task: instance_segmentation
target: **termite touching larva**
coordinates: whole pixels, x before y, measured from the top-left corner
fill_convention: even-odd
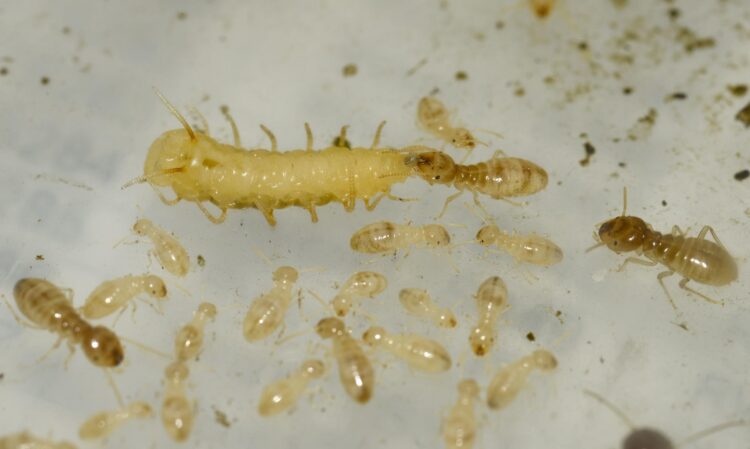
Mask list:
[[[288,266],[283,266],[274,271],[273,276],[274,287],[268,292],[253,300],[244,320],[243,327],[243,335],[247,341],[252,342],[260,340],[269,336],[283,323],[284,317],[292,299],[292,290],[298,278],[297,270]]]
[[[16,283],[14,289],[14,295],[18,309],[35,325],[59,335],[58,345],[62,340],[67,339],[72,353],[74,346],[80,344],[86,356],[94,365],[106,368],[118,366],[124,360],[124,351],[118,338],[112,331],[102,326],[92,326],[81,317],[73,307],[70,298],[58,287],[46,280],[37,278],[23,278]]]
[[[623,211],[621,215],[603,223],[595,234],[598,243],[587,251],[606,245],[609,249],[617,253],[634,251],[638,255],[647,258],[627,257],[617,270],[622,271],[629,262],[647,266],[664,265],[667,269],[656,276],[673,309],[678,309],[662,279],[675,273],[684,277],[679,283],[679,287],[713,304],[723,304],[687,286],[690,280],[711,286],[723,286],[736,280],[738,276],[736,263],[711,227],[705,225],[696,237],[687,237],[678,226],[673,226],[671,234],[663,234],[653,230],[651,226],[642,219],[635,216],[626,216],[627,202],[627,190],[623,189]],[[705,239],[708,232],[712,235],[714,242]]]
[[[153,411],[151,407],[148,403],[141,401],[137,401],[117,410],[100,412],[94,415],[81,425],[79,429],[79,437],[83,440],[90,440],[103,438],[107,436],[130,420],[136,418],[149,418],[153,416]]]
[[[739,420],[724,423],[710,427],[695,433],[687,437],[675,444],[665,435],[660,431],[653,428],[645,427],[636,427],[630,419],[617,407],[602,396],[594,392],[588,390],[584,390],[585,394],[593,398],[603,405],[622,420],[630,430],[622,442],[621,449],[673,449],[682,448],[704,438],[729,428],[750,425],[747,420]]]
[[[379,326],[373,326],[364,332],[362,338],[364,342],[371,346],[381,348],[390,352],[405,361],[413,368],[429,372],[441,372],[450,369],[452,363],[450,355],[446,349],[438,342],[415,334],[390,334],[383,328]]]
[[[346,315],[352,307],[357,298],[367,297],[372,298],[386,289],[387,285],[387,280],[383,275],[375,272],[364,271],[355,273],[346,281],[344,285],[333,299],[331,305],[337,316],[342,317]]]
[[[375,384],[375,376],[373,368],[369,360],[355,339],[348,334],[344,322],[332,316],[319,321],[316,326],[316,332],[322,339],[332,339],[333,353],[337,361],[340,380],[347,394],[359,403],[363,404],[369,401],[373,393]]]
[[[19,433],[4,436],[0,437],[0,449],[76,449],[76,446],[66,441],[59,442],[55,442],[48,440],[39,438],[34,436],[28,432],[24,431]]]
[[[154,246],[153,254],[155,255],[162,267],[173,275],[181,277],[186,275],[189,269],[190,264],[190,260],[186,250],[174,237],[147,219],[140,219],[133,225],[133,230],[136,234],[148,237],[153,242]]]
[[[184,362],[176,361],[168,366],[165,371],[166,390],[164,400],[162,404],[161,416],[162,422],[168,434],[174,441],[181,442],[187,440],[192,430],[194,421],[194,406],[188,399],[185,391],[189,370]]]
[[[307,386],[312,380],[320,378],[325,372],[325,366],[322,361],[314,359],[303,362],[301,366],[287,377],[268,385],[262,392],[258,405],[258,413],[262,416],[269,416],[277,414],[289,409],[296,403],[305,390]]]
[[[470,345],[475,355],[480,356],[484,356],[494,345],[496,338],[495,324],[500,314],[508,308],[507,297],[507,288],[503,280],[496,275],[485,280],[479,287],[475,296],[476,303],[479,314],[478,324],[472,330],[469,336]]]
[[[540,266],[550,266],[560,262],[563,258],[563,253],[559,246],[548,239],[536,234],[528,234],[524,235],[513,233],[504,232],[497,225],[488,225],[481,228],[476,235],[476,239],[479,244],[486,247],[493,245],[503,250],[509,254],[517,261],[529,263]]]
[[[520,391],[525,385],[528,377],[533,370],[550,371],[556,368],[558,363],[555,357],[548,350],[536,350],[529,355],[525,356],[502,368],[498,372],[491,381],[487,389],[487,403],[490,408],[495,410],[503,408],[507,406],[513,401]]]
[[[458,323],[453,312],[445,308],[442,308],[435,304],[427,291],[423,289],[411,288],[404,288],[399,293],[399,300],[402,306],[410,313],[417,316],[431,320],[438,326],[448,328],[455,328]]]
[[[205,302],[200,304],[198,308],[194,313],[192,321],[179,330],[174,342],[176,359],[179,361],[186,361],[197,357],[202,348],[204,340],[204,330],[207,322],[214,319],[217,313],[216,308],[213,304]]]
[[[478,142],[467,128],[455,127],[451,125],[449,114],[444,104],[434,97],[427,96],[420,99],[417,109],[417,122],[425,129],[437,137],[449,143],[457,148],[464,148],[473,149]]]
[[[408,248],[412,246],[419,247],[437,248],[446,247],[450,242],[450,235],[442,225],[432,224],[420,226],[408,224],[404,225],[383,221],[370,224],[360,229],[353,234],[350,240],[350,248],[356,252],[369,253],[383,253]]]
[[[118,309],[126,307],[130,301],[140,294],[147,293],[154,299],[165,299],[167,292],[166,285],[162,279],[157,276],[145,274],[146,275],[127,275],[116,279],[108,280],[102,283],[93,290],[80,310],[85,319],[98,319],[109,315]]]
[[[478,425],[474,410],[475,404],[479,398],[480,389],[477,383],[472,379],[464,379],[458,385],[458,400],[442,423],[442,435],[447,449],[471,449],[474,444]]]

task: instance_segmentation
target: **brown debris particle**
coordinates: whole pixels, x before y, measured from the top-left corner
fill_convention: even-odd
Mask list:
[[[182,11],[181,11],[177,13],[176,18],[179,20],[183,20],[187,19],[188,15],[186,12]]]
[[[667,202],[666,200],[662,200],[661,202],[662,206],[666,207],[668,203]]]
[[[667,12],[669,19],[674,21],[678,19],[681,15],[681,11],[677,8],[669,8]]]
[[[639,118],[636,123],[632,126],[628,132],[628,139],[632,141],[640,140],[646,138],[650,133],[656,121],[658,114],[656,110],[652,108],[650,108],[646,115]]]
[[[736,115],[735,118],[742,123],[747,127],[750,127],[750,103],[749,103],[741,109]]]
[[[214,409],[214,413],[215,421],[222,426],[227,428],[231,427],[231,423],[228,419],[227,415],[223,412],[215,408]]]
[[[685,27],[681,27],[678,32],[677,39],[683,46],[686,52],[691,53],[696,50],[715,47],[716,43],[714,38],[710,37],[699,37],[691,30]]]
[[[627,86],[622,89],[622,93],[625,95],[629,95],[632,94],[633,90],[635,90],[631,87]]]
[[[535,336],[533,332],[528,332],[526,336],[527,340],[531,341],[532,342],[536,340]]]
[[[0,67],[0,76],[4,76],[8,74],[8,69],[5,67]]]
[[[737,84],[735,85],[728,85],[727,88],[732,95],[736,97],[740,97],[744,96],[747,92],[749,87],[745,84]]]
[[[44,261],[45,259],[43,255],[41,254],[37,255],[36,254],[35,260],[40,261]]]
[[[44,76],[40,79],[40,83],[43,85],[48,85],[50,81],[50,78],[46,76]]]
[[[204,267],[205,265],[205,259],[202,255],[198,255],[197,258],[197,263],[200,267]]]
[[[750,170],[746,169],[744,169],[734,174],[734,179],[738,181],[742,181],[750,177]]]
[[[468,78],[468,74],[464,71],[457,71],[455,74],[455,79],[460,81],[467,80]]]
[[[676,92],[669,95],[665,98],[665,101],[679,100],[683,100],[687,99],[687,94],[683,92]]]
[[[358,72],[358,68],[356,64],[350,63],[345,65],[342,69],[342,73],[344,77],[350,77],[355,76]]]
[[[590,164],[591,157],[595,154],[596,150],[594,146],[589,142],[585,142],[584,145],[585,154],[586,154],[585,158],[579,161],[579,164],[583,167],[588,166],[589,162]]]

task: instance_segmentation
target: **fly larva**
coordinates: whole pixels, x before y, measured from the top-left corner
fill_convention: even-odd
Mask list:
[[[528,377],[533,370],[537,369],[541,371],[551,371],[557,367],[557,360],[549,351],[543,350],[536,350],[529,355],[525,356],[502,368],[494,377],[488,386],[487,395],[487,404],[492,409],[498,409],[506,407],[509,403],[513,401],[520,391],[525,385]]]
[[[350,246],[354,251],[366,253],[382,253],[407,248],[411,246],[435,248],[446,247],[450,242],[450,236],[443,226],[435,224],[421,226],[403,225],[383,221],[370,224],[360,229],[353,234],[350,240]]]
[[[500,314],[508,308],[507,299],[507,288],[503,280],[496,275],[485,280],[480,286],[475,296],[477,306],[479,313],[479,318],[477,326],[470,332],[469,341],[474,353],[479,356],[483,356],[491,349],[495,342],[495,324]]]
[[[710,427],[695,433],[685,438],[681,441],[675,444],[665,435],[660,431],[653,428],[645,427],[638,428],[634,424],[619,408],[600,395],[588,390],[584,390],[584,393],[595,399],[606,407],[621,419],[627,426],[631,430],[623,440],[621,445],[622,449],[677,449],[702,439],[708,436],[732,427],[747,426],[750,422],[743,420],[732,421]]]
[[[111,367],[118,366],[124,358],[124,352],[119,339],[112,331],[102,326],[92,326],[81,317],[73,307],[71,301],[60,288],[46,280],[37,278],[23,278],[16,283],[14,289],[14,295],[18,309],[34,324],[59,335],[59,341],[67,339],[72,352],[74,345],[80,345],[88,359],[95,365],[101,367]]]
[[[305,390],[310,381],[320,378],[325,372],[325,366],[321,360],[307,360],[295,371],[286,378],[273,383],[269,385],[263,390],[258,406],[258,413],[263,416],[269,416],[277,414],[286,410],[294,405]]]
[[[360,347],[356,340],[348,334],[343,321],[333,316],[319,321],[316,326],[316,331],[322,339],[331,339],[333,344],[333,354],[337,360],[340,379],[347,393],[356,401],[363,404],[369,401],[373,393],[375,382],[375,375],[371,363]]]
[[[162,299],[166,297],[167,289],[162,279],[154,275],[128,275],[123,277],[106,281],[101,284],[92,291],[81,310],[81,314],[88,319],[97,319],[102,318],[114,312],[118,309],[127,306],[128,302],[138,295],[145,293],[156,299]]]
[[[178,361],[186,361],[195,358],[199,353],[202,348],[204,337],[204,329],[207,322],[214,319],[216,315],[216,307],[210,303],[204,302],[199,305],[198,309],[194,312],[194,316],[191,322],[180,329],[175,339],[175,354]]]
[[[508,233],[501,230],[495,225],[488,225],[481,228],[476,235],[476,239],[480,245],[487,247],[487,246],[494,245],[510,254],[516,261],[520,261],[542,266],[549,266],[557,263],[561,261],[563,257],[563,252],[555,243],[541,236],[535,234],[521,235]]]
[[[298,278],[298,271],[292,267],[284,266],[274,271],[273,276],[274,287],[270,291],[255,299],[252,303],[245,317],[243,325],[243,333],[246,340],[253,342],[265,338],[274,332],[282,322],[292,299],[292,289]]]
[[[190,262],[189,256],[184,248],[175,238],[165,231],[157,226],[147,219],[140,219],[133,225],[133,230],[136,234],[150,238],[154,245],[154,253],[162,267],[175,276],[185,276],[189,270]]]
[[[185,387],[186,381],[189,375],[189,371],[187,367],[183,362],[175,361],[168,366],[165,371],[166,388],[164,402],[163,400],[161,415],[162,422],[170,437],[177,442],[185,441],[189,436],[192,430],[194,419],[194,410],[193,405],[188,399],[185,392]]]
[[[625,189],[624,194],[622,215],[609,220],[600,226],[598,233],[599,242],[588,250],[604,245],[616,253],[633,251],[647,258],[627,257],[617,270],[622,271],[629,262],[648,266],[663,265],[668,269],[659,274],[657,278],[672,306],[677,308],[663,281],[665,277],[678,273],[684,278],[678,283],[681,288],[698,296],[709,302],[717,304],[721,303],[687,286],[690,280],[713,286],[723,286],[736,280],[738,275],[736,263],[711,227],[705,225],[696,237],[687,237],[678,226],[673,226],[671,234],[663,234],[656,231],[642,219],[634,216],[626,216],[627,194]],[[711,242],[705,238],[709,231],[715,242]]]
[[[442,431],[445,444],[447,449],[471,449],[474,443],[478,426],[474,411],[474,406],[479,397],[479,387],[475,380],[471,379],[464,379],[458,385],[458,400],[442,423]]]
[[[451,366],[451,358],[449,353],[442,345],[435,341],[418,335],[410,334],[397,335],[388,333],[381,326],[373,326],[363,333],[362,338],[368,345],[383,348],[405,361],[414,368],[430,372],[439,372],[448,370]]]
[[[60,442],[59,443],[48,440],[38,438],[26,431],[1,437],[0,438],[0,449],[76,449],[76,446],[66,441]]]
[[[355,299],[365,297],[371,298],[380,293],[387,287],[387,281],[385,277],[379,273],[366,271],[356,273],[351,276],[331,302],[332,307],[337,315],[341,317],[345,316],[351,308]]]
[[[155,187],[171,187],[177,196],[170,200],[159,193],[161,200],[170,206],[182,200],[195,202],[208,219],[215,223],[224,222],[228,209],[254,208],[259,210],[271,226],[275,225],[274,210],[294,206],[308,209],[313,223],[318,220],[315,208],[334,201],[341,202],[348,212],[354,210],[356,200],[362,199],[367,209],[372,211],[383,197],[390,196],[391,186],[407,179],[411,173],[403,169],[406,156],[403,152],[378,147],[384,122],[378,128],[370,148],[348,148],[341,146],[333,146],[320,151],[313,151],[313,137],[309,125],[305,124],[307,139],[306,149],[281,152],[277,150],[276,138],[270,130],[260,125],[271,141],[271,150],[245,150],[239,146],[239,135],[235,132],[235,145],[222,144],[205,134],[194,132],[182,115],[159,94],[166,106],[185,128],[167,131],[155,140],[149,150],[144,166],[144,175],[128,183],[124,187],[141,182],[148,182]],[[204,202],[211,202],[222,212],[217,218],[204,207]],[[343,127],[338,142],[346,142],[346,127]]]
[[[548,176],[545,170],[532,162],[520,158],[504,157],[494,157],[488,161],[475,164],[463,165],[455,163],[453,159],[445,153],[437,152],[424,148],[425,152],[418,152],[407,157],[406,164],[414,169],[419,176],[430,184],[443,184],[452,185],[460,191],[447,198],[443,209],[443,213],[448,205],[465,191],[471,191],[478,203],[477,194],[484,194],[496,199],[511,197],[531,195],[544,189],[548,181]]]
[[[477,141],[468,129],[460,127],[453,127],[450,122],[449,114],[443,103],[436,98],[427,96],[421,99],[418,104],[417,113],[417,120],[419,124],[432,134],[458,148],[466,148],[473,149],[476,145]]]
[[[404,288],[399,293],[399,299],[402,306],[409,312],[417,316],[431,320],[440,327],[453,328],[457,325],[457,321],[453,312],[446,308],[441,308],[435,304],[426,290],[414,288]]]
[[[152,408],[148,403],[141,401],[136,401],[118,410],[101,412],[96,414],[87,420],[79,429],[79,437],[83,440],[87,440],[103,438],[107,436],[130,420],[136,418],[150,418],[153,414]]]

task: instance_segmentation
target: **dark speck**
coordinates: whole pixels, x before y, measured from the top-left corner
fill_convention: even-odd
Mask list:
[[[671,94],[667,97],[667,101],[672,100],[683,100],[687,99],[687,94],[683,92],[676,92]]]
[[[594,146],[589,142],[585,142],[584,145],[585,154],[586,154],[585,158],[579,161],[580,166],[586,166],[589,164],[591,157],[595,154],[596,150]]]
[[[180,12],[178,12],[176,17],[177,17],[178,20],[185,20],[188,16],[188,14],[186,12],[182,11]]]
[[[661,202],[662,206],[666,207],[667,206],[667,202],[666,200],[662,200]]]
[[[533,332],[528,332],[526,336],[527,340],[531,341],[532,342],[536,340],[535,336]]]
[[[634,89],[631,87],[627,86],[622,89],[622,93],[625,95],[630,95],[633,91]]]
[[[734,179],[738,181],[742,181],[750,177],[750,170],[746,169],[744,169],[734,174]]]
[[[40,255],[36,255],[35,259],[38,261],[44,261],[45,259],[43,255],[39,254]]]
[[[50,78],[46,76],[43,76],[40,80],[41,84],[44,85],[48,85],[50,82]]]
[[[732,95],[736,97],[740,97],[744,96],[747,92],[749,87],[745,84],[737,84],[735,85],[728,85],[727,88]]]
[[[619,162],[618,165],[620,168],[624,168],[626,167],[626,163],[624,162]]]
[[[495,28],[499,30],[503,28],[504,28],[505,25],[503,21],[499,20],[495,22]]]
[[[667,13],[668,13],[668,17],[672,20],[676,20],[680,17],[681,13],[681,11],[677,8],[670,8]]]
[[[0,67],[0,76],[3,76],[8,74],[8,69],[5,67]]]
[[[750,127],[750,103],[749,103],[741,109],[736,115],[735,118],[739,121],[743,123],[746,127]]]
[[[577,48],[581,51],[587,51],[589,47],[588,48],[588,43],[584,41],[582,41],[577,44]]]
[[[467,80],[468,78],[468,74],[464,71],[457,71],[455,74],[455,79],[460,81]]]

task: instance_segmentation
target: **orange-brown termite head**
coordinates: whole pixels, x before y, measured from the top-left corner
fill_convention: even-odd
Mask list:
[[[619,216],[607,221],[601,225],[598,231],[599,240],[611,250],[618,253],[633,251],[642,247],[650,230],[645,222],[640,218],[633,216]]]
[[[441,152],[425,152],[408,156],[405,161],[406,165],[412,167],[420,177],[430,183],[446,184],[452,182],[456,173],[456,165],[451,157]]]
[[[124,358],[124,351],[117,336],[110,330],[102,326],[92,327],[90,332],[85,335],[82,346],[86,356],[93,364],[103,367],[114,367],[119,365]]]

